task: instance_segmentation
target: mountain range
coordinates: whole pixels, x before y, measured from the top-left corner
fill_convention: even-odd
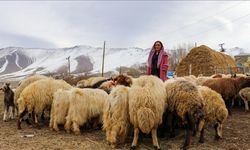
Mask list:
[[[22,78],[28,75],[36,73],[38,74],[59,73],[67,72],[68,66],[68,61],[66,58],[70,56],[70,71],[73,73],[81,73],[85,72],[96,73],[100,73],[101,71],[102,62],[103,48],[99,47],[95,47],[83,45],[66,48],[48,49],[34,48],[8,47],[0,49],[0,79],[18,78]],[[144,49],[136,47],[131,47],[129,48],[107,48],[105,52],[105,60],[104,71],[115,71],[117,67],[123,66],[130,67],[136,64],[141,64],[146,63],[150,48]],[[243,48],[235,47],[226,50],[226,54],[233,56],[246,52]]]

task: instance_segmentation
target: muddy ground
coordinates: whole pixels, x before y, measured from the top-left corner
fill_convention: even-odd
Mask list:
[[[111,149],[105,141],[105,135],[103,131],[97,130],[84,130],[82,134],[78,136],[72,134],[68,134],[63,131],[58,132],[54,132],[50,131],[48,127],[48,123],[42,124],[42,129],[35,129],[30,126],[27,126],[23,121],[22,126],[22,130],[17,130],[16,124],[16,120],[12,120],[7,122],[2,122],[3,114],[3,93],[0,93],[0,118],[1,116],[0,125],[0,150],[36,150],[40,149],[53,150],[65,150],[69,149],[80,150],[106,150]],[[214,150],[218,149],[235,150],[243,150],[250,149],[250,113],[245,113],[242,109],[234,108],[233,112],[233,116],[229,117],[225,124],[224,128],[223,137],[219,142],[213,140],[214,138],[214,131],[212,127],[209,127],[205,132],[205,136],[206,140],[204,144],[198,144],[198,136],[193,138],[192,145],[190,150]],[[163,150],[167,149],[172,150],[178,149],[184,140],[184,133],[185,132],[181,131],[176,138],[172,139],[165,138],[163,139],[159,139],[160,145]],[[139,145],[138,150],[149,150],[153,149],[152,145],[151,138],[145,138],[139,141]],[[129,149],[132,139],[130,136],[124,145],[119,146],[119,149]],[[35,137],[26,138],[20,137],[27,134],[31,134]]]

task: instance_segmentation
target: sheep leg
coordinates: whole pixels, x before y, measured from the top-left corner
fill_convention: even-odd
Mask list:
[[[214,126],[216,134],[215,135],[215,140],[217,140],[221,139],[222,135],[222,125],[217,123],[214,125]]]
[[[49,127],[52,131],[53,129],[54,119],[55,118],[51,116],[50,118]]]
[[[53,121],[53,127],[52,127],[55,131],[59,131],[58,125],[56,121]]]
[[[10,106],[9,109],[9,117],[10,119],[14,119],[14,111],[13,113],[14,109],[13,106]]]
[[[41,118],[44,122],[45,120],[45,112],[44,111],[46,110],[44,110],[41,115]]]
[[[16,117],[18,117],[18,112],[19,114],[18,108],[16,105],[15,108]]]
[[[110,144],[111,142],[111,147],[114,148],[116,147],[117,137],[117,131],[118,131],[117,127],[116,127],[112,129],[110,133],[109,140]]]
[[[33,110],[32,115],[32,116],[34,123],[34,127],[40,129],[41,129],[39,124],[38,121],[38,116]]]
[[[70,133],[71,127],[71,123],[72,125],[71,121],[66,118],[66,122],[64,126],[64,130],[65,129],[67,133]]]
[[[199,141],[200,143],[204,143],[205,140],[204,135],[204,126],[200,132],[200,137]]]
[[[111,136],[110,138],[111,132],[109,129],[106,129],[106,139],[109,145],[111,144],[110,142]]]
[[[191,145],[191,132],[193,131],[188,128],[190,127],[186,127],[186,129],[185,133],[186,131],[185,136],[185,140],[184,144],[181,148],[185,150]]]
[[[231,116],[232,115],[231,108],[232,104],[232,100],[228,99],[226,101],[226,106],[228,110],[229,115]]]
[[[134,131],[134,136],[132,144],[130,149],[132,150],[136,149],[136,147],[138,143],[139,129],[140,128],[135,128]]]
[[[175,128],[176,120],[176,116],[174,114],[170,114],[170,121],[171,119],[170,128],[170,138],[174,138],[176,136],[175,133]]]
[[[163,115],[162,120],[162,124],[159,125],[157,129],[158,133],[158,135],[160,138],[164,138],[165,137],[166,127],[167,129],[166,125],[167,127],[167,121],[168,115],[166,111]]]
[[[186,131],[185,136],[185,141],[183,147],[180,148],[184,149],[187,149],[191,144],[191,138],[192,134],[191,136],[193,129],[194,131],[194,124],[191,120],[191,116],[188,114],[186,114],[187,124],[185,126],[185,130],[186,128],[185,133]]]
[[[156,129],[152,129],[151,133],[152,133],[153,144],[155,149],[158,150],[160,150],[160,148],[157,137],[157,130]]]
[[[72,129],[73,131],[76,135],[80,135],[80,132],[79,125],[74,121],[72,125]]]
[[[7,122],[5,121],[7,121],[7,117],[8,111],[6,106],[4,112],[3,121]]]
[[[17,122],[17,128],[20,129],[21,129],[21,123],[22,119],[25,115],[27,112],[26,110],[22,112],[19,116]]]
[[[248,101],[244,98],[243,99],[245,106],[245,110],[246,112],[249,111]]]

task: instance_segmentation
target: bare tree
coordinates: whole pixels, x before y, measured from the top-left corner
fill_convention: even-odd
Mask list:
[[[175,71],[175,70],[177,66],[181,61],[188,53],[194,46],[194,44],[188,43],[189,44],[184,43],[180,44],[177,44],[179,45],[172,47],[174,48],[168,51],[170,56],[169,59],[169,66],[170,66],[169,70]]]

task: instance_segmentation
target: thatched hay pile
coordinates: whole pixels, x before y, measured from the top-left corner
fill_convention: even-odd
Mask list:
[[[219,72],[220,73],[226,73],[235,72],[236,67],[236,63],[234,59],[230,56],[214,50],[204,45],[201,45],[201,46],[193,48],[188,54],[177,66],[176,71],[176,75],[178,76],[182,76],[189,75],[189,67],[191,63],[191,74],[197,76],[201,74],[205,76],[209,76]]]

